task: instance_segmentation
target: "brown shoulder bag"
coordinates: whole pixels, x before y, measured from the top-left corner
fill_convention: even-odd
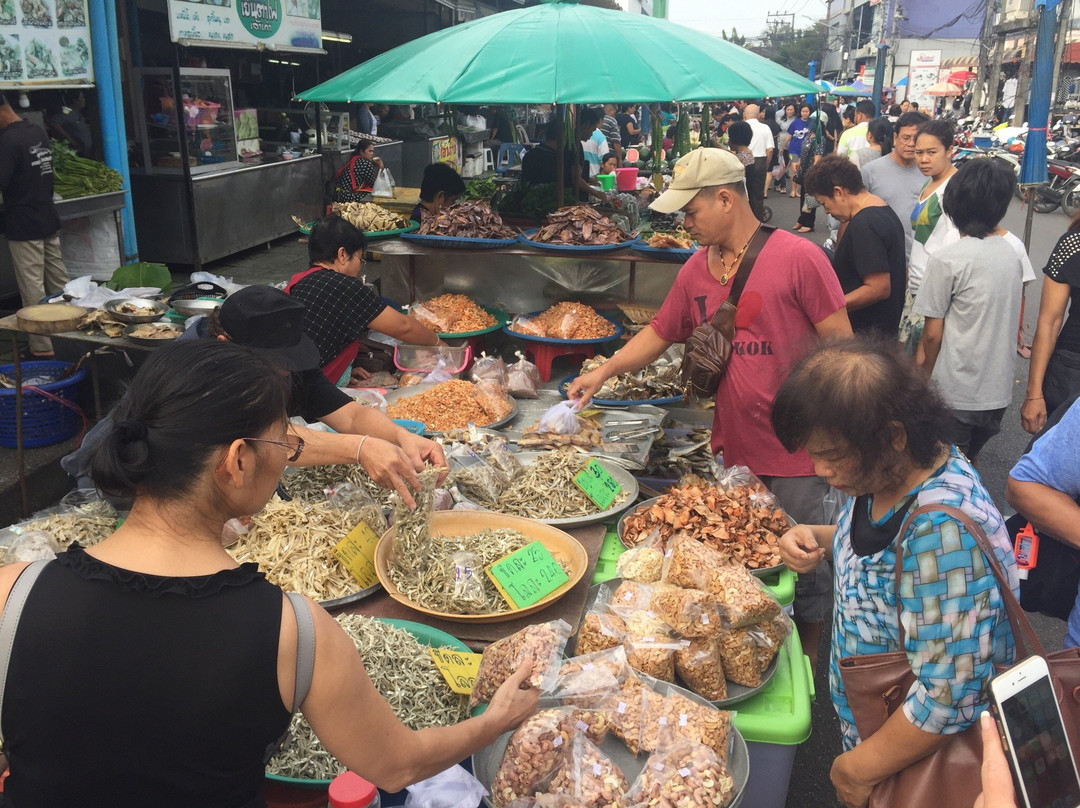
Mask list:
[[[759,253],[775,228],[761,225],[751,240],[733,281],[730,295],[720,306],[710,320],[697,326],[685,343],[684,357],[681,366],[681,382],[687,399],[710,399],[715,396],[719,383],[725,372],[732,354],[737,307],[741,294]]]
[[[945,745],[878,784],[872,791],[869,808],[911,808],[915,806],[971,806],[981,790],[982,747],[980,729],[977,722],[966,730],[951,736]],[[945,513],[962,524],[978,543],[997,582],[1014,636],[1017,662],[1032,654],[1043,656],[1047,661],[1070,743],[1074,749],[1080,749],[1080,647],[1046,654],[1029,620],[1009,587],[1008,579],[994,555],[993,548],[982,528],[960,509],[942,504],[930,504],[914,510],[907,518],[897,537],[897,560],[901,563],[903,537],[915,516],[927,513]],[[915,680],[906,653],[901,651],[857,656],[839,660],[840,673],[860,738],[865,739],[873,735],[902,704]],[[898,566],[894,580],[897,597],[900,648],[904,648],[904,633],[899,618],[899,588],[900,570]],[[1010,666],[998,666],[999,673]]]

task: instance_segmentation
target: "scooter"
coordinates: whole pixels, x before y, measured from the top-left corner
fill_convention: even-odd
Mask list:
[[[1039,213],[1051,212],[1060,206],[1063,212],[1071,218],[1080,210],[1080,167],[1066,162],[1052,160],[1048,161],[1048,183],[1035,187],[1035,195],[1032,201],[1033,209]]]

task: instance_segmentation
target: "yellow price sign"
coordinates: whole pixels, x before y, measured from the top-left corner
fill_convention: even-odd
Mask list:
[[[335,546],[334,552],[337,557],[363,589],[379,583],[374,561],[376,548],[379,538],[367,524],[361,522]]]
[[[430,648],[429,650],[436,666],[454,693],[465,695],[471,694],[474,685],[479,671],[482,654],[458,651],[445,648]]]

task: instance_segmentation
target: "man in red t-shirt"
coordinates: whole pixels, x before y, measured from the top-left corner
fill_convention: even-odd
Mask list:
[[[827,257],[815,244],[778,229],[770,235],[754,264],[739,301],[731,361],[717,391],[712,433],[713,453],[722,452],[725,466],[746,465],[764,481],[796,521],[812,524],[823,518],[822,505],[828,486],[815,474],[813,462],[805,451],[787,453],[772,430],[770,418],[772,402],[789,369],[816,338],[852,334],[840,285]],[[709,320],[728,295],[740,260],[760,225],[750,207],[745,190],[743,165],[730,151],[708,148],[695,150],[678,161],[670,188],[650,206],[660,213],[685,212],[685,228],[705,249],[697,251],[682,267],[657,316],[606,363],[574,381],[568,394],[583,406],[609,377],[644,367],[661,355],[674,342],[685,342],[697,325]],[[824,619],[831,603],[832,581],[827,568],[821,576],[800,576],[794,611],[805,651],[815,663]]]

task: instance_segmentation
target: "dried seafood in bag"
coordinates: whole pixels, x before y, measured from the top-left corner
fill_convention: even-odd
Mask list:
[[[615,335],[615,324],[598,314],[595,309],[585,304],[574,302],[559,302],[534,317],[520,315],[514,318],[509,327],[511,331],[528,335],[553,339],[598,339]]]
[[[497,323],[496,319],[466,295],[447,293],[415,305],[413,314],[427,326],[439,333],[463,333],[483,330],[494,327]],[[429,316],[433,324],[429,324],[419,313],[420,307],[425,311],[425,316]]]
[[[632,754],[637,755],[640,750],[641,722],[643,695],[644,691],[653,692],[640,678],[631,674],[619,689],[604,706],[611,712],[611,732],[623,742]]]
[[[718,640],[714,637],[694,638],[684,647],[677,650],[675,656],[676,675],[690,690],[711,701],[719,701],[727,698],[727,683],[720,653]]]
[[[627,630],[623,645],[626,650],[627,661],[632,668],[660,680],[674,682],[674,654],[682,645],[683,641],[675,636],[669,626],[657,616],[649,612],[636,612],[626,618]]]
[[[619,576],[626,580],[643,583],[652,583],[659,582],[662,577],[664,559],[663,552],[655,547],[639,547],[627,551],[620,555],[616,563],[616,569]]]
[[[716,598],[719,604],[720,616],[726,626],[733,628],[743,627],[769,619],[780,613],[781,607],[765,585],[743,567],[738,565],[727,565],[706,571],[704,579],[704,588]]]
[[[539,390],[542,383],[538,369],[534,363],[528,361],[520,351],[515,351],[518,361],[510,365],[507,370],[507,387],[509,394],[516,398],[535,399],[539,397]]]
[[[641,735],[641,748],[646,751],[653,751],[687,739],[708,746],[723,760],[727,761],[732,716],[730,712],[699,703],[678,692],[673,692],[665,696],[654,692],[649,696],[643,697],[643,705]]]
[[[532,658],[532,670],[526,681],[531,686],[546,691],[552,687],[558,675],[560,658],[572,629],[563,619],[527,627],[490,645],[484,652],[469,703],[470,708],[489,701],[496,691],[517,669],[525,658]]]

